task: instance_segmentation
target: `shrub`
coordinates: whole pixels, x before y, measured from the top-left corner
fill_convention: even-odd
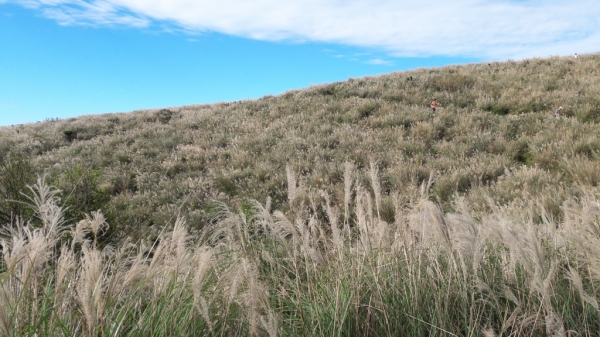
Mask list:
[[[520,163],[527,165],[531,165],[532,163],[533,155],[530,151],[529,146],[526,142],[522,141],[513,144],[511,150],[511,155],[512,159]]]
[[[520,103],[515,110],[517,112],[523,112],[527,113],[534,112],[539,112],[548,111],[552,108],[548,104],[540,101],[536,101],[534,100],[532,101],[528,101]]]
[[[29,157],[21,154],[10,154],[0,160],[0,228],[4,225],[12,222],[18,217],[25,219],[29,218],[31,214],[24,204],[27,200],[22,193],[27,190],[26,186],[33,184],[35,181],[35,169]]]
[[[501,103],[487,103],[481,106],[481,110],[492,112],[493,114],[500,115],[505,115],[509,114],[511,110],[509,106],[505,104]]]
[[[335,84],[329,84],[331,85],[326,85],[320,86],[316,88],[316,92],[320,95],[327,96],[335,95],[337,86],[339,85]]]
[[[428,81],[427,86],[437,91],[441,91],[456,92],[472,88],[475,82],[472,78],[466,75],[456,74],[449,74],[447,75],[441,75],[435,76]]]
[[[376,102],[371,102],[373,103],[368,103],[361,106],[357,108],[356,115],[358,120],[366,118],[370,116],[376,111],[380,108],[380,104]]]
[[[66,130],[62,132],[64,133],[65,138],[68,142],[72,142],[73,140],[77,138],[77,131],[71,130]]]
[[[110,191],[105,187],[102,175],[102,171],[94,169],[90,167],[80,166],[77,165],[70,168],[68,171],[56,176],[53,180],[53,184],[61,190],[64,198],[62,202],[66,210],[65,217],[71,221],[77,221],[85,218],[85,215],[95,211],[103,209],[110,200]]]
[[[592,141],[590,142],[582,142],[577,144],[574,149],[575,154],[582,155],[583,155],[590,159],[598,158],[599,155],[600,157],[600,142],[598,141]]]
[[[231,197],[237,195],[237,186],[233,180],[229,177],[225,176],[220,176],[216,178],[215,178],[214,182],[216,190],[222,192],[226,195]]]
[[[577,114],[578,119],[582,121],[583,122],[598,122],[600,119],[600,109],[590,109],[588,110]]]
[[[162,109],[157,112],[156,113],[156,117],[158,121],[164,124],[168,124],[172,117],[173,117],[174,113],[173,111],[166,109]]]

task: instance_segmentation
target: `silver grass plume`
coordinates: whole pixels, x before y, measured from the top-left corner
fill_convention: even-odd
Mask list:
[[[338,223],[339,215],[337,210],[331,206],[331,202],[329,194],[325,191],[321,191],[321,195],[325,201],[324,206],[331,228],[332,240],[336,249],[341,248],[342,244],[342,239]]]
[[[348,221],[349,217],[349,206],[351,202],[351,196],[353,176],[354,166],[351,162],[345,162],[344,167],[344,230],[349,234],[349,225]]]
[[[286,173],[288,189],[288,200],[290,204],[291,208],[297,196],[297,182],[295,173],[289,164],[286,164]]]
[[[374,160],[370,160],[370,175],[372,186],[374,193],[376,206],[377,216],[380,221],[381,217],[380,214],[381,200],[381,187],[378,174],[379,169],[378,168],[377,164]]]

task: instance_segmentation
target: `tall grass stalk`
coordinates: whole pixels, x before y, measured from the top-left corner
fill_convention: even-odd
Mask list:
[[[344,199],[339,206],[326,192],[307,189],[292,191],[295,201],[288,215],[254,201],[251,211],[234,211],[222,204],[214,222],[197,237],[190,237],[183,218],[178,218],[170,233],[163,234],[151,247],[125,242],[117,246],[98,246],[96,238],[105,221],[101,213],[92,213],[79,226],[67,224],[60,216],[58,192],[40,179],[31,189],[32,206],[37,218],[27,222],[16,222],[1,244],[5,269],[0,276],[0,333],[5,336],[33,336],[76,335],[99,336],[191,335],[312,336],[322,335],[541,336],[591,335],[600,330],[598,303],[598,283],[600,279],[600,204],[594,195],[568,200],[562,207],[562,222],[547,216],[539,226],[524,212],[490,202],[491,213],[474,217],[462,197],[455,204],[456,213],[445,213],[427,197],[429,187],[425,184],[420,198],[395,206],[394,223],[383,222],[377,211],[377,172],[372,165],[369,172],[374,189],[370,192],[358,182],[352,184],[353,199]],[[337,210],[344,208],[348,233],[342,234]],[[528,205],[532,213],[544,205],[533,200]],[[90,228],[82,236],[80,227]]]

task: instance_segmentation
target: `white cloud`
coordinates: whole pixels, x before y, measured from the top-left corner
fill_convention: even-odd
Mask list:
[[[95,26],[108,25],[123,25],[141,28],[150,25],[151,19],[142,14],[128,12],[125,8],[121,8],[107,1],[102,0],[94,1],[72,0],[6,0],[9,2],[16,3],[28,8],[36,9],[41,11],[43,15],[58,22],[60,25],[91,25]]]
[[[368,64],[377,65],[393,65],[393,62],[391,61],[386,60],[379,58],[374,58],[376,59],[371,59],[365,62]]]
[[[36,7],[45,15],[63,24],[117,24],[144,27],[154,22],[169,23],[187,31],[211,31],[237,36],[270,41],[313,41],[379,49],[395,56],[469,56],[497,59],[595,52],[600,44],[600,8],[595,0],[456,0],[452,1],[438,0],[405,1],[397,0],[223,0],[219,1],[197,0],[8,0],[29,7]]]

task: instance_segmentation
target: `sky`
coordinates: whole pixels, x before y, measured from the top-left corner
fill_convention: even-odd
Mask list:
[[[413,1],[391,0],[117,0],[0,0],[0,126],[93,114],[118,112],[260,98],[314,85],[423,67],[439,67],[443,65],[600,52],[600,8],[596,0],[427,0]]]

